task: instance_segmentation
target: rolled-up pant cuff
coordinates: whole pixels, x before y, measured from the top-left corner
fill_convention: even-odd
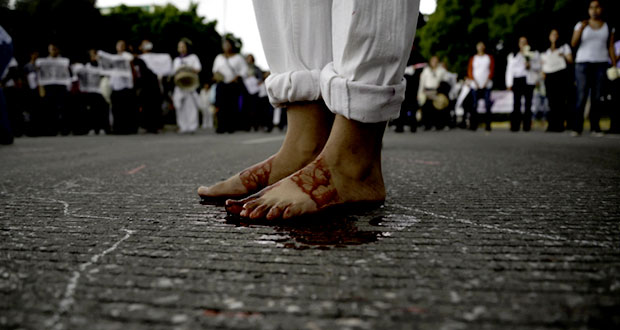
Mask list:
[[[280,73],[274,73],[269,76],[265,82],[269,97],[270,103],[277,107],[284,107],[290,103],[308,101],[315,101],[321,99],[320,80],[320,69],[308,70],[292,71]]]
[[[402,79],[400,83],[396,85],[376,85],[368,84],[358,81],[349,80],[337,74],[331,62],[321,71],[320,78],[320,87],[322,97],[326,105],[333,113],[341,115],[348,119],[354,120],[365,123],[374,123],[386,121],[397,118],[399,116],[401,104],[404,99],[406,84],[406,80]]]

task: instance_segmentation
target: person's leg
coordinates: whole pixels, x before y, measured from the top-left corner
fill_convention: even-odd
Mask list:
[[[332,21],[334,25],[333,36],[334,62],[327,65],[321,73],[321,93],[329,109],[337,115],[328,140],[320,155],[311,163],[290,176],[254,195],[241,201],[227,200],[226,205],[229,212],[245,217],[274,219],[285,218],[314,213],[330,207],[360,202],[381,202],[386,198],[381,169],[381,149],[382,139],[387,121],[398,116],[405,92],[404,69],[412,45],[416,22],[418,1],[334,1]]]
[[[513,110],[510,116],[511,126],[511,131],[516,132],[520,131],[521,121],[521,99],[523,95],[524,84],[521,77],[514,80],[514,84],[512,89],[513,93]]]
[[[591,80],[592,91],[591,94],[591,108],[589,118],[590,119],[591,131],[599,133],[601,132],[600,125],[600,119],[602,110],[602,104],[601,97],[603,93],[603,84],[606,79],[605,74],[607,66],[607,63],[596,63],[592,65]]]
[[[532,118],[532,104],[533,94],[535,86],[526,84],[524,98],[525,96],[525,107],[523,117],[523,129],[526,133],[527,132],[531,130]]]
[[[577,133],[581,134],[583,130],[584,112],[587,100],[589,87],[587,77],[587,69],[588,63],[577,63],[575,66],[575,76],[577,88],[575,110],[573,114],[573,119],[572,130]]]
[[[476,130],[477,130],[479,124],[478,120],[478,116],[479,116],[477,111],[481,94],[482,90],[483,89],[476,89],[472,91],[472,110],[470,114],[470,129],[475,131]]]
[[[492,105],[491,98],[491,89],[487,88],[484,89],[484,93],[485,111],[486,109],[485,118],[485,130],[487,131],[491,131],[492,114],[491,109]]]
[[[333,117],[320,100],[321,96],[319,78],[321,69],[332,60],[331,21],[331,1],[305,0],[284,1],[262,0],[254,2],[254,7],[262,42],[270,69],[272,73],[265,82],[270,102],[276,106],[288,108],[288,129],[282,146],[278,152],[264,161],[254,165],[229,178],[210,187],[199,187],[198,194],[205,200],[244,197],[278,181],[305,166],[315,158],[323,147],[329,134]]]

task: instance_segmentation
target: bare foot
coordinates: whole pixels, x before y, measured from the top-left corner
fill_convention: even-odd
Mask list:
[[[337,116],[332,133],[323,151],[313,162],[286,178],[252,196],[238,201],[226,200],[227,212],[252,219],[265,218],[269,220],[280,219],[287,219],[298,216],[316,213],[335,206],[341,206],[354,203],[371,203],[384,201],[386,195],[381,170],[380,149],[385,123],[373,124],[362,124]]]
[[[241,198],[258,191],[276,182],[302,168],[314,159],[323,148],[329,135],[333,116],[321,103],[304,103],[290,106],[287,111],[289,128],[281,149],[274,155],[264,161],[254,165],[227,179],[209,187],[202,186],[198,189],[198,193],[203,200],[210,201],[224,200],[230,198]]]

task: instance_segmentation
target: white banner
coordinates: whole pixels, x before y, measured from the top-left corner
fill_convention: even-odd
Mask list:
[[[48,57],[46,58],[40,58],[36,60],[35,64],[38,69],[39,84],[43,86],[50,85],[64,85],[68,87],[71,85],[71,76],[69,68],[70,63],[69,59],[61,57],[54,58]]]
[[[89,64],[85,65],[85,66],[80,64],[73,67],[74,73],[77,78],[79,85],[80,91],[87,93],[94,93],[101,94],[100,86],[102,77],[100,69]]]
[[[132,77],[131,64],[131,59],[127,56],[112,54],[102,51],[98,51],[97,54],[99,58],[99,62],[101,66],[101,73],[105,75],[116,76]]]
[[[172,75],[172,59],[169,54],[161,53],[148,53],[140,55],[139,54],[139,58],[143,60],[146,64],[149,69],[155,74],[160,77]]]

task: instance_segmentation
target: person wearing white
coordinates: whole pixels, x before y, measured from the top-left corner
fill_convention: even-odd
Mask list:
[[[202,198],[238,197],[263,189],[260,193],[241,200],[228,200],[225,205],[228,211],[241,217],[274,219],[289,218],[322,211],[335,206],[360,202],[367,203],[381,202],[386,198],[380,164],[382,139],[388,120],[398,117],[405,92],[404,70],[412,48],[420,1],[414,0],[376,1],[330,0],[255,0],[254,7],[261,38],[272,75],[267,78],[266,86],[271,104],[287,108],[288,125],[287,134],[280,150],[272,157],[214,186],[198,188]]]
[[[485,102],[486,114],[485,120],[486,126],[486,131],[491,131],[491,107],[492,105],[490,97],[494,74],[495,64],[494,57],[486,53],[486,46],[483,41],[479,41],[476,46],[477,53],[473,56],[470,59],[468,67],[468,78],[472,87],[473,105],[470,121],[470,129],[475,130],[478,124],[477,118],[478,116],[477,111],[480,98],[483,97]]]
[[[70,134],[71,129],[69,120],[69,111],[66,105],[68,96],[68,90],[71,84],[70,63],[69,59],[61,56],[58,47],[53,43],[48,46],[49,54],[47,58],[38,58],[35,62],[38,74],[38,80],[40,83],[40,90],[42,98],[42,110],[38,116],[37,121],[40,126],[40,133],[44,135],[53,136],[57,135],[59,131],[64,135]]]
[[[574,137],[582,134],[585,108],[589,95],[591,100],[590,115],[590,128],[593,133],[600,134],[600,101],[602,85],[605,73],[611,59],[612,66],[616,66],[616,57],[613,49],[614,37],[614,30],[602,19],[603,9],[599,0],[591,0],[589,4],[588,11],[590,18],[576,24],[570,45],[577,49],[575,61],[575,77],[577,84],[577,97],[572,128]]]
[[[544,77],[544,82],[550,111],[547,116],[548,123],[547,132],[562,132],[565,128],[564,123],[567,118],[565,111],[568,106],[568,102],[567,96],[572,87],[570,85],[571,80],[568,71],[568,64],[572,62],[572,49],[566,44],[559,46],[558,43],[559,34],[557,29],[552,29],[549,35],[550,47],[541,55],[542,69]]]
[[[201,126],[202,129],[210,128],[214,127],[213,118],[215,111],[213,104],[215,99],[215,92],[216,86],[205,83],[199,94],[200,106],[199,108],[203,115],[203,120]]]
[[[439,94],[439,90],[441,83],[446,81],[449,72],[439,63],[439,58],[436,56],[432,56],[427,66],[422,71],[420,78],[417,96],[418,102],[422,110],[422,121],[425,127],[425,130],[429,130],[434,126],[439,130],[443,129],[449,121],[449,112],[444,109],[440,109],[436,108],[433,102]]]
[[[213,64],[212,71],[218,84],[216,92],[217,121],[218,125],[216,131],[218,133],[233,132],[237,129],[249,129],[249,122],[242,111],[239,100],[243,93],[243,80],[247,77],[248,71],[248,67],[245,59],[238,53],[236,48],[233,44],[233,41],[225,37],[222,42],[222,53],[216,56]]]
[[[509,54],[507,63],[506,76],[506,87],[513,92],[513,110],[510,116],[511,120],[511,131],[515,132],[520,130],[521,126],[521,122],[523,122],[523,130],[527,132],[531,130],[532,113],[531,109],[532,105],[533,91],[540,78],[540,70],[541,66],[539,52],[531,51],[526,37],[523,36],[519,38],[519,52]],[[525,98],[525,109],[523,115],[521,112],[521,98]]]
[[[177,124],[180,133],[189,133],[197,130],[199,123],[199,114],[198,116],[199,103],[198,94],[195,89],[191,90],[181,88],[176,86],[173,93],[173,103],[175,108]],[[174,59],[173,64],[173,72],[177,73],[180,70],[191,70],[198,75],[202,68],[199,58],[194,54],[189,54],[187,41],[181,40],[178,44],[178,51],[180,56]]]

